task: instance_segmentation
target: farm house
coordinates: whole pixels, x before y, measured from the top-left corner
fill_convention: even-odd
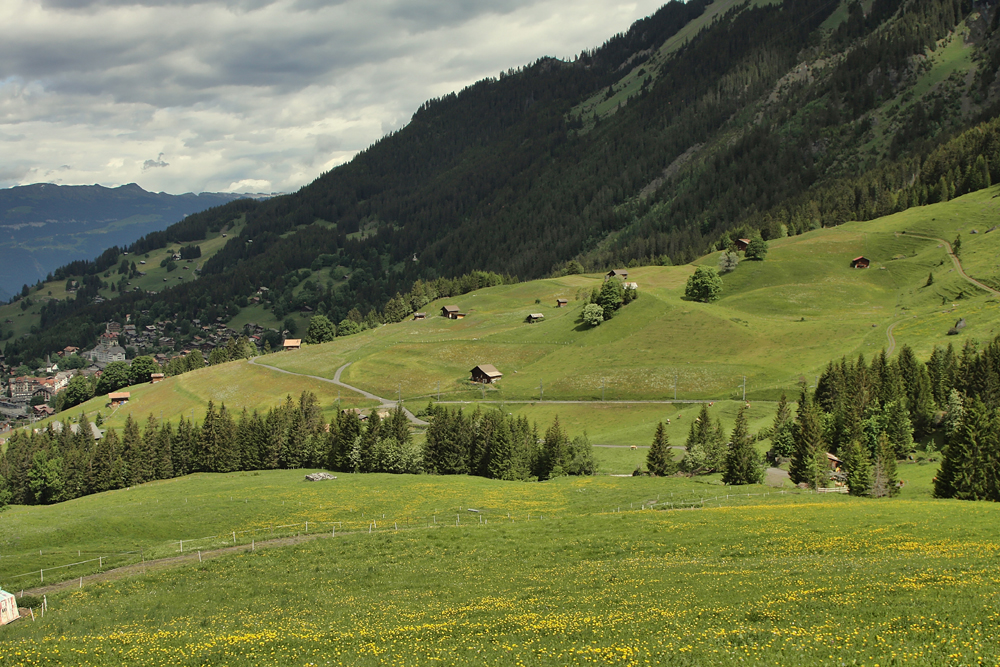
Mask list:
[[[19,618],[19,613],[16,599],[14,595],[0,589],[0,625],[5,625]]]
[[[481,364],[471,370],[471,381],[487,384],[490,384],[498,380],[502,377],[502,373],[497,370],[492,364]]]

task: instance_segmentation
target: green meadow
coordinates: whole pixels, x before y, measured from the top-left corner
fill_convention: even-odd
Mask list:
[[[909,345],[925,358],[935,345],[961,345],[969,338],[986,341],[1000,332],[996,297],[964,280],[954,270],[942,244],[915,234],[952,240],[961,233],[963,266],[971,277],[1000,286],[1000,235],[986,232],[995,224],[998,188],[994,187],[945,203],[912,209],[868,223],[850,223],[772,242],[765,262],[745,261],[725,277],[723,298],[709,305],[684,300],[683,289],[692,266],[631,268],[628,279],[639,284],[639,298],[596,329],[580,323],[585,294],[602,283],[603,275],[578,275],[486,289],[427,305],[428,319],[386,326],[332,342],[259,360],[281,369],[329,377],[348,362],[342,380],[378,395],[419,402],[440,396],[441,400],[601,400],[665,400],[680,399],[727,400],[742,398],[744,375],[748,399],[775,400],[783,390],[793,395],[800,380],[813,381],[831,359],[862,354],[868,358],[891,345],[887,332],[892,324],[896,345]],[[469,369],[480,363],[492,363],[505,375],[497,385],[485,388],[468,383]],[[454,321],[437,316],[443,305],[457,304],[468,316]],[[872,260],[871,269],[850,269],[850,260],[862,254]],[[958,336],[947,336],[947,330],[962,316],[968,325]],[[532,312],[544,313],[545,321],[529,325],[524,319]],[[715,254],[703,258],[696,264],[716,266]],[[556,308],[556,298],[569,299],[568,307]],[[929,273],[934,283],[925,287]]]
[[[688,478],[565,478],[543,483],[510,483],[467,477],[348,475],[316,485],[302,481],[303,470],[221,475],[197,475],[80,499],[50,507],[15,507],[0,515],[0,583],[19,593],[18,573],[91,556],[142,550],[143,558],[179,554],[181,538],[189,558],[46,592],[49,611],[4,627],[0,665],[220,664],[237,665],[588,664],[995,665],[1000,656],[997,614],[1000,542],[995,530],[1000,510],[995,504],[934,500],[917,495],[878,501],[831,494],[783,493],[763,487],[732,489]],[[209,559],[207,549],[231,543],[234,530],[239,550]],[[299,533],[299,539],[277,547],[262,540]],[[138,562],[138,554],[127,554],[111,564]],[[91,574],[84,565],[64,578]]]
[[[130,404],[112,414],[102,396],[66,413],[73,418],[83,410],[93,420],[100,411],[109,426],[120,427],[128,413],[143,420],[148,414],[173,420],[183,414],[199,420],[209,399],[235,410],[268,408],[305,390],[316,392],[328,418],[338,406],[367,408],[374,405],[348,389],[307,377],[276,372],[269,367],[331,379],[348,362],[342,381],[387,398],[401,397],[414,412],[439,399],[472,410],[476,401],[525,416],[544,430],[558,415],[573,437],[585,432],[596,445],[647,446],[659,421],[670,419],[668,434],[673,445],[683,445],[688,421],[699,407],[672,400],[714,400],[713,413],[728,431],[743,397],[744,376],[753,432],[770,424],[776,400],[783,391],[794,401],[801,380],[812,386],[828,362],[841,356],[872,355],[891,345],[887,333],[891,326],[896,347],[909,344],[924,359],[936,344],[962,346],[966,340],[988,341],[1000,332],[997,298],[958,276],[938,237],[951,241],[961,234],[961,257],[966,273],[985,283],[1000,286],[1000,235],[993,232],[999,188],[994,187],[945,203],[912,209],[868,223],[853,223],[772,241],[765,262],[743,262],[724,278],[725,290],[719,302],[704,304],[683,300],[683,288],[692,266],[631,268],[629,279],[638,282],[640,298],[594,329],[579,322],[584,297],[603,282],[603,275],[576,275],[485,289],[427,305],[428,319],[389,325],[324,344],[258,358],[256,365],[234,362],[175,377],[158,384],[132,387]],[[491,362],[505,374],[499,383],[486,387],[469,382],[469,368]],[[605,472],[630,473],[636,453],[599,455]],[[445,304],[459,304],[467,318],[451,321],[437,315]],[[861,254],[873,260],[870,270],[850,269],[850,260]],[[968,324],[957,336],[947,336],[947,330],[961,317]],[[545,320],[531,325],[524,321],[531,312],[543,312]],[[715,266],[717,255],[704,256],[697,264]],[[568,307],[556,308],[556,298],[568,298]]]

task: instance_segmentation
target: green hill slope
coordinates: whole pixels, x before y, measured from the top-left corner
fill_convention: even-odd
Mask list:
[[[590,328],[579,321],[585,297],[603,281],[603,275],[576,275],[483,289],[426,306],[429,318],[383,326],[328,343],[258,358],[255,365],[233,362],[132,389],[132,402],[107,422],[119,426],[128,412],[138,418],[202,414],[206,401],[225,402],[229,410],[264,409],[304,390],[315,391],[329,415],[339,394],[345,406],[373,406],[349,390],[310,378],[269,371],[267,367],[331,379],[343,365],[342,382],[386,398],[401,397],[416,411],[429,401],[492,401],[546,425],[558,414],[576,435],[586,430],[597,444],[648,445],[657,421],[692,412],[681,405],[665,406],[675,398],[715,400],[727,427],[743,394],[744,375],[754,431],[767,426],[774,410],[770,402],[784,392],[795,397],[800,380],[812,384],[829,361],[908,345],[924,360],[935,346],[962,346],[966,340],[988,341],[1000,332],[998,298],[958,275],[938,238],[953,240],[961,233],[961,259],[968,275],[993,285],[1000,268],[1000,232],[987,232],[994,224],[999,186],[943,203],[921,207],[866,223],[851,223],[772,241],[765,262],[744,261],[726,276],[722,299],[710,305],[683,300],[684,286],[692,266],[631,268],[629,279],[638,282],[640,297],[598,328]],[[468,382],[470,368],[487,362],[505,374],[499,383],[486,387]],[[438,315],[442,305],[457,304],[468,316],[453,321]],[[68,413],[84,410],[93,418],[106,400],[102,396]],[[850,260],[862,254],[872,261],[870,269],[850,269]],[[673,437],[681,445],[687,425],[674,419]],[[947,333],[960,317],[967,325],[956,336]],[[528,313],[543,312],[543,322],[526,323]],[[715,266],[716,254],[702,257],[696,264]],[[556,298],[568,298],[568,307],[556,308]]]
[[[423,400],[440,392],[443,398],[481,398],[482,388],[468,385],[468,370],[480,363],[492,363],[505,374],[501,383],[487,391],[493,400],[595,400],[603,393],[607,400],[662,400],[679,399],[728,399],[741,397],[742,376],[747,375],[747,397],[773,400],[782,390],[792,393],[802,377],[812,381],[829,361],[842,356],[871,355],[891,346],[887,331],[891,324],[896,345],[910,345],[924,359],[935,345],[960,344],[969,337],[985,341],[1000,332],[996,297],[960,278],[940,243],[915,234],[951,239],[962,233],[962,258],[967,274],[990,283],[999,269],[1000,233],[985,233],[995,218],[996,187],[945,203],[917,208],[874,221],[848,224],[773,241],[766,262],[742,261],[735,271],[724,276],[725,290],[719,302],[704,304],[683,300],[683,289],[692,267],[641,267],[630,270],[629,279],[638,282],[640,297],[596,329],[581,324],[582,298],[602,282],[603,275],[570,276],[486,289],[426,306],[432,318],[391,325],[327,344],[264,359],[260,362],[293,371],[332,377],[339,366],[352,362],[341,379],[378,395]],[[464,320],[448,320],[436,314],[448,302],[469,313]],[[873,260],[870,270],[851,269],[850,260],[861,254]],[[969,325],[956,337],[946,333],[960,316]],[[528,325],[524,320],[530,312],[544,312],[546,321]],[[714,267],[717,257],[708,254],[696,263]],[[555,308],[557,297],[570,299],[567,308]],[[924,287],[929,272],[936,275],[932,286]]]

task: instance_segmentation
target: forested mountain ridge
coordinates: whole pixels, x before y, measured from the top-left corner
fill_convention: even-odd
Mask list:
[[[183,217],[246,196],[232,193],[188,193],[180,195],[148,192],[133,183],[110,189],[99,185],[70,186],[40,183],[0,189],[0,295],[5,300],[20,290],[23,284],[32,284],[57,268],[77,258],[91,257],[114,245],[124,246],[151,232]]]
[[[155,299],[133,292],[101,305],[52,305],[38,335],[7,350],[23,357],[62,347],[76,317],[94,323],[151,307],[184,317],[234,317],[259,286],[270,286],[269,307],[284,313],[305,306],[339,321],[352,312],[381,311],[396,293],[408,291],[416,281],[483,270],[529,278],[556,273],[572,258],[592,269],[623,263],[688,262],[736,231],[772,238],[850,219],[865,219],[960,194],[1000,178],[1000,133],[993,119],[999,86],[995,74],[1000,61],[999,14],[993,4],[973,5],[954,0],[877,0],[863,5],[853,2],[695,0],[670,3],[595,50],[583,52],[571,62],[546,59],[420,106],[409,124],[292,195],[216,208],[135,243],[133,252],[192,239],[200,228],[217,228],[245,215],[243,231],[205,264],[201,280],[162,291]],[[309,290],[295,289],[311,270],[340,266],[344,280],[311,281]],[[80,270],[99,274],[118,261],[110,256]]]

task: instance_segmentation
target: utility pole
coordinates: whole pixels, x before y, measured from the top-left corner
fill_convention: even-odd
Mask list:
[[[742,387],[743,393],[743,400],[745,403],[746,399],[746,377],[744,374],[743,379]]]

